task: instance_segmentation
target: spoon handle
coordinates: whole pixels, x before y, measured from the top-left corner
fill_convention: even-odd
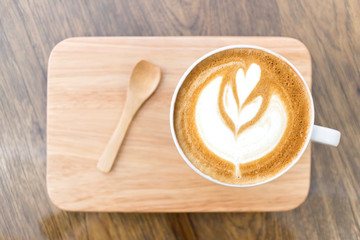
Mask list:
[[[111,137],[102,154],[98,162],[97,167],[102,172],[106,173],[110,172],[120,147],[126,134],[128,128],[138,108],[135,103],[131,99],[127,99],[123,112],[114,132]]]

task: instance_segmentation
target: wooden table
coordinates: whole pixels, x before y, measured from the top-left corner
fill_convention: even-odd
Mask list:
[[[4,0],[0,7],[0,239],[220,239],[360,239],[360,233],[360,54],[360,0],[336,1],[292,1],[288,0],[236,1],[178,1],[156,0],[112,1],[108,0],[74,1],[46,1]],[[46,190],[46,109],[47,63],[50,51],[62,39],[74,36],[120,36],[125,35],[143,36],[162,35],[265,35],[288,36],[300,39],[310,50],[313,62],[313,94],[316,112],[316,123],[338,129],[342,132],[342,139],[338,149],[316,144],[312,144],[312,157],[311,188],[307,200],[298,208],[289,212],[267,213],[193,213],[189,214],[87,213],[70,213],[59,210],[49,200]]]

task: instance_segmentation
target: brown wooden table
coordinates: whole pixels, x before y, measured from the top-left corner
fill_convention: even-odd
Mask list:
[[[221,239],[360,239],[360,41],[360,0],[336,1],[296,1],[288,0],[236,1],[206,1],[146,0],[123,1],[111,0],[68,1],[48,1],[2,0],[0,7],[0,239]],[[74,36],[127,36],[172,35],[263,35],[288,36],[300,39],[310,50],[313,62],[313,94],[316,112],[316,123],[338,129],[342,132],[342,139],[338,149],[316,144],[312,145],[311,189],[307,200],[298,208],[289,212],[269,213],[204,213],[176,214],[70,213],[59,210],[49,200],[46,190],[46,111],[47,63],[50,51],[62,39]]]

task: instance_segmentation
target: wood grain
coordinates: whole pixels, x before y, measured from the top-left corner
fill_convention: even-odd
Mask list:
[[[47,125],[47,185],[50,198],[61,209],[73,211],[167,212],[208,212],[231,211],[277,211],[293,209],[304,201],[308,193],[310,182],[310,146],[299,162],[288,172],[273,182],[250,188],[231,188],[218,185],[203,178],[196,173],[182,160],[173,143],[170,131],[169,114],[172,95],[181,76],[194,61],[206,53],[219,47],[237,44],[251,44],[267,48],[285,57],[295,65],[309,85],[311,85],[311,61],[309,53],[305,46],[296,39],[277,37],[118,37],[106,38],[73,38],[62,41],[54,48],[49,59],[48,78]],[[125,106],[126,93],[132,68],[140,59],[145,59],[161,67],[163,73],[161,83],[154,95],[144,105],[135,117],[119,152],[116,163],[111,173],[103,175],[96,167],[98,161],[114,131]]]
[[[256,0],[252,1],[220,0],[132,0],[45,1],[3,0],[0,5],[0,203],[0,239],[216,239],[360,239],[360,152],[360,113],[358,109],[360,104],[360,43],[360,0],[335,1],[285,0]],[[312,164],[310,192],[304,204],[292,211],[276,213],[205,213],[175,214],[70,213],[59,210],[48,199],[46,187],[46,126],[47,64],[50,52],[57,42],[69,37],[88,36],[161,36],[165,35],[180,35],[287,36],[299,39],[307,46],[312,56],[313,93],[317,124],[339,129],[343,135],[338,149],[312,143]]]

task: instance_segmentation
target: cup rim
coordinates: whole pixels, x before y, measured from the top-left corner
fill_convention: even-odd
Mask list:
[[[173,140],[178,151],[182,158],[188,165],[191,168],[197,173],[204,178],[220,185],[231,187],[242,188],[258,186],[274,180],[280,177],[296,164],[299,160],[303,154],[307,147],[310,141],[311,135],[313,130],[315,114],[314,109],[313,99],[309,88],[301,73],[298,70],[291,62],[281,55],[270,50],[259,46],[243,44],[237,45],[231,45],[219,48],[209,52],[199,58],[187,69],[178,82],[172,97],[170,109],[170,128]],[[240,185],[225,183],[215,179],[203,173],[192,164],[186,156],[183,151],[178,142],[174,127],[174,108],[177,96],[180,89],[183,83],[190,72],[201,62],[207,58],[219,52],[231,49],[237,49],[237,48],[241,49],[246,48],[256,49],[264,51],[277,57],[286,62],[297,74],[303,82],[307,91],[310,100],[311,116],[310,123],[310,127],[305,143],[302,148],[295,160],[286,168],[277,174],[270,178],[263,181],[252,184],[248,184]]]

